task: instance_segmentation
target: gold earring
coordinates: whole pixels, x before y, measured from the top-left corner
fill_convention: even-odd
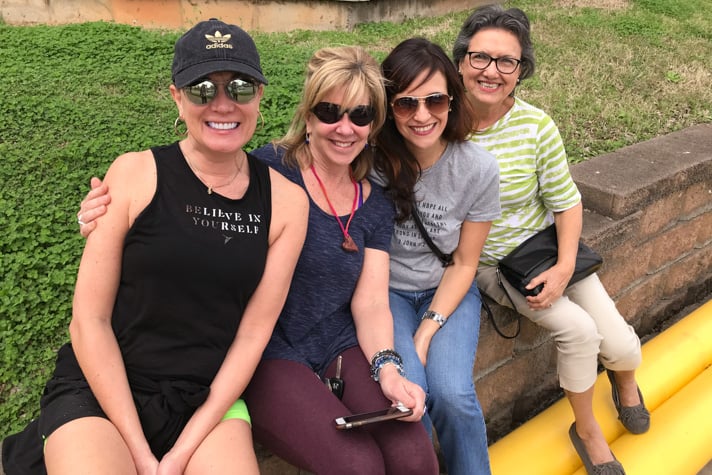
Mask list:
[[[261,129],[264,129],[265,123],[264,117],[261,111],[262,110],[258,110],[261,121]]]
[[[187,125],[185,131],[181,132],[178,127],[182,124],[181,123],[185,125],[185,123],[181,116],[178,116],[175,121],[174,124],[174,132],[177,136],[182,137],[187,135],[188,134]]]

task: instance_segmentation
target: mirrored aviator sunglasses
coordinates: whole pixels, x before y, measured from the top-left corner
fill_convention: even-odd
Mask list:
[[[225,83],[220,83],[205,79],[193,85],[186,86],[183,89],[189,101],[197,105],[205,105],[212,101],[217,95],[219,86],[224,86],[224,90],[227,96],[233,101],[240,104],[246,104],[253,100],[257,94],[258,84],[244,79],[237,78]]]
[[[414,96],[404,96],[394,100],[391,104],[392,109],[394,114],[402,118],[406,118],[415,114],[421,101],[424,102],[427,109],[433,114],[440,114],[449,110],[450,104],[452,98],[446,94],[442,93],[436,93],[425,96],[418,97]]]
[[[311,110],[318,120],[326,124],[333,124],[337,122],[342,118],[344,114],[347,114],[351,122],[357,126],[365,126],[369,124],[374,120],[375,112],[373,107],[365,105],[360,105],[347,110],[342,110],[340,105],[327,102],[321,102],[314,106]]]

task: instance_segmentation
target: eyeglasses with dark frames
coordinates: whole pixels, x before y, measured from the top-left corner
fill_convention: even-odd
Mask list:
[[[333,124],[341,120],[344,115],[348,115],[350,121],[357,126],[365,126],[371,123],[375,117],[375,109],[371,106],[365,105],[361,105],[348,109],[341,109],[341,105],[327,102],[320,102],[313,107],[311,111],[317,118],[321,122],[327,124]]]
[[[395,115],[402,118],[407,118],[415,114],[420,103],[424,103],[427,109],[433,114],[440,114],[449,110],[452,97],[442,93],[436,93],[425,96],[404,96],[396,99],[390,104]]]
[[[201,80],[195,84],[184,87],[183,89],[189,101],[197,105],[204,105],[214,100],[218,93],[218,87],[223,85],[226,95],[233,101],[240,104],[247,104],[256,97],[258,86],[255,82],[240,78],[236,78],[226,82],[217,82],[206,79]]]
[[[474,51],[466,53],[468,54],[470,66],[475,69],[482,70],[486,70],[493,61],[498,71],[503,74],[513,74],[522,62],[522,60],[506,56],[497,58],[491,56],[483,52],[476,52]]]

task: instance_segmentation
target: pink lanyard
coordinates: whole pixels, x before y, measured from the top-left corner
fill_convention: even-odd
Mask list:
[[[355,194],[350,214],[346,226],[344,226],[335,209],[330,201],[325,188],[313,165],[311,165],[311,170],[317,181],[331,210],[341,229],[345,240],[342,243],[342,248],[347,251],[352,252],[358,252],[358,248],[348,232],[350,224],[355,212],[359,195],[357,184],[350,173],[350,177],[354,187],[354,192]]]

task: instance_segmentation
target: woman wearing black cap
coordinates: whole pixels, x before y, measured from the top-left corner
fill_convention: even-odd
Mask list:
[[[180,142],[119,156],[110,167],[104,180],[112,192],[112,204],[86,243],[77,278],[70,331],[71,343],[60,348],[54,373],[44,390],[39,418],[24,431],[3,441],[3,464],[7,474],[42,473],[46,467],[51,473],[152,474],[258,473],[248,414],[240,397],[255,370],[282,307],[305,235],[307,222],[307,201],[304,191],[242,150],[254,133],[265,80],[253,40],[239,27],[212,20],[198,24],[176,41],[171,92],[186,130]]]

